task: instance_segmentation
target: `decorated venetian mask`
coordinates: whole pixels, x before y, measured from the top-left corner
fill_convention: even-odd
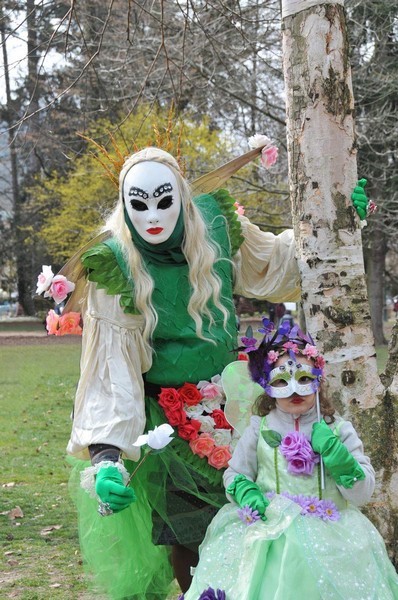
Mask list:
[[[294,394],[301,396],[307,396],[314,393],[319,387],[320,383],[318,377],[313,372],[313,366],[306,364],[302,364],[289,359],[283,364],[273,369],[269,375],[269,382],[266,389],[268,395],[273,398],[287,398]]]
[[[139,235],[146,241],[152,244],[159,244],[168,240],[175,228],[181,209],[181,200],[176,178],[172,171],[166,165],[153,161],[146,161],[134,165],[126,174],[123,184],[123,195],[125,206],[131,222]]]

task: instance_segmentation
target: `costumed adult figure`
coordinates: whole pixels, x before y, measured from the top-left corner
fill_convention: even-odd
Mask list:
[[[226,365],[236,358],[236,321],[232,293],[276,301],[298,300],[299,282],[292,231],[285,231],[278,236],[263,232],[242,215],[237,214],[234,201],[225,190],[192,198],[192,192],[173,157],[161,149],[147,148],[130,156],[120,172],[119,201],[104,227],[112,236],[85,252],[81,259],[87,279],[82,293],[83,337],[80,378],[74,406],[73,425],[67,453],[82,459],[91,458],[94,471],[82,461],[75,472],[84,468],[83,481],[94,477],[96,500],[78,491],[78,477],[74,482],[79,510],[80,539],[85,560],[97,581],[113,597],[132,596],[136,598],[165,597],[171,574],[169,567],[169,547],[174,572],[183,591],[189,587],[191,566],[197,562],[197,549],[214,514],[225,501],[222,486],[222,471],[231,455],[231,429],[217,403],[217,377]],[[125,487],[126,471],[134,466],[120,459],[138,460],[140,450],[132,445],[139,435],[167,421],[176,429],[175,440],[161,453],[151,455],[133,477],[132,487]],[[192,445],[217,421],[223,436],[210,459],[209,450],[193,452]],[[204,416],[196,412],[199,382],[210,384]],[[98,499],[114,512],[103,518],[97,513]],[[176,393],[182,388],[183,404]]]
[[[155,148],[147,148],[128,157],[120,173],[118,204],[106,222],[100,243],[92,244],[62,272],[74,271],[75,290],[64,311],[79,305],[84,322],[80,378],[76,395],[68,453],[77,459],[71,479],[71,489],[78,505],[80,541],[85,562],[97,585],[112,598],[165,598],[174,574],[184,592],[191,582],[190,568],[197,563],[197,549],[214,514],[225,502],[221,479],[236,440],[223,412],[220,374],[226,365],[236,359],[236,322],[232,294],[277,302],[298,300],[299,282],[292,231],[284,231],[280,235],[264,232],[237,213],[234,200],[224,189],[194,197],[175,160],[168,152]],[[135,473],[130,485],[125,485],[141,453],[133,444],[144,431],[168,422],[175,430],[174,440],[160,453],[150,453]],[[221,184],[228,177],[214,177]]]

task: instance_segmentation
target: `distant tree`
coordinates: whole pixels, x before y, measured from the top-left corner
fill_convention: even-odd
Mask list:
[[[348,29],[351,41],[351,57],[354,73],[354,90],[356,102],[356,112],[358,156],[360,174],[369,179],[368,192],[378,206],[378,212],[369,219],[368,227],[363,230],[363,239],[372,322],[373,333],[377,344],[386,343],[383,328],[383,311],[385,307],[387,291],[391,296],[398,287],[398,281],[386,281],[386,263],[387,253],[391,253],[391,261],[398,262],[398,246],[396,233],[398,226],[398,158],[397,154],[398,140],[397,116],[398,104],[398,38],[397,21],[398,11],[396,3],[385,0],[374,0],[370,2],[360,2],[349,0],[346,5],[350,19]]]

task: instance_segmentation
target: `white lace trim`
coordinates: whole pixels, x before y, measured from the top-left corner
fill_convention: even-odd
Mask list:
[[[128,472],[122,463],[118,462],[108,461],[101,461],[95,465],[88,467],[80,473],[80,483],[82,488],[93,498],[97,497],[95,490],[95,476],[102,468],[106,468],[111,466],[116,467],[121,474],[123,478],[124,485],[126,485],[129,477],[129,473]]]

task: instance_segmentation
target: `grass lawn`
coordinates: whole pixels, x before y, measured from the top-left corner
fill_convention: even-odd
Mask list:
[[[65,448],[70,432],[70,417],[78,374],[80,343],[64,344],[7,345],[0,349],[0,445],[2,458],[0,516],[0,536],[2,549],[0,561],[0,597],[24,600],[51,600],[56,599],[79,600],[99,600],[98,596],[90,592],[83,572],[77,532],[77,517],[67,489],[69,468],[65,460]],[[23,516],[10,519],[9,512],[19,507]],[[177,598],[177,589],[169,598]]]
[[[89,591],[83,572],[78,542],[75,510],[69,496],[67,486],[69,468],[65,460],[65,447],[70,433],[70,417],[78,374],[80,343],[63,344],[8,345],[0,348],[0,432],[0,444],[2,460],[0,517],[1,521],[0,536],[2,548],[0,563],[0,575],[1,597],[23,600],[51,600],[55,599],[82,600],[100,600]],[[377,352],[380,371],[385,363],[387,349],[383,347]],[[10,518],[10,511],[19,508],[22,512],[15,518]],[[169,598],[177,598],[177,589]]]

